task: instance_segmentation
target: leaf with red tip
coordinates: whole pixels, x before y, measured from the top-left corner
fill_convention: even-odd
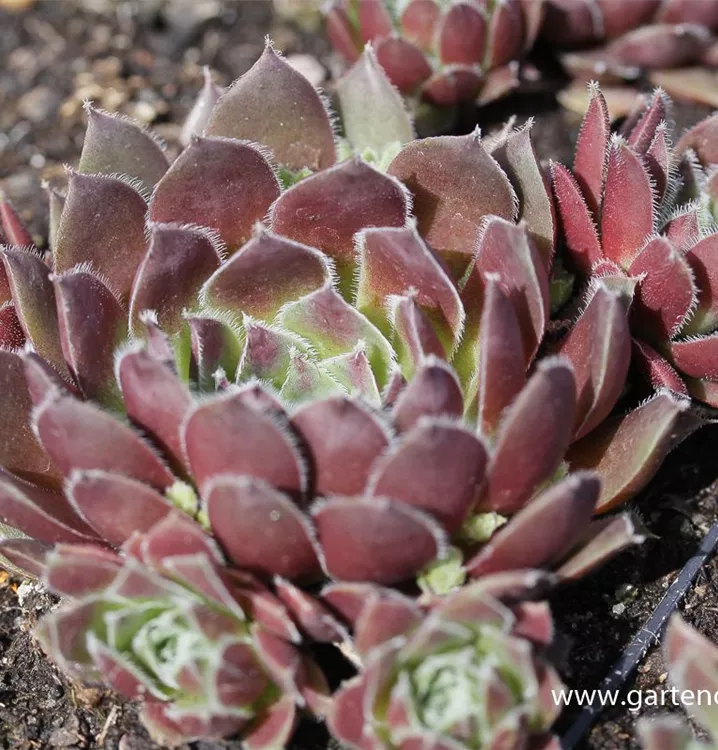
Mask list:
[[[497,3],[492,9],[488,31],[487,48],[483,66],[488,69],[496,68],[506,64],[520,56],[523,48],[524,36],[524,27],[523,10],[519,2],[515,0],[511,0],[507,2]]]
[[[307,168],[313,171],[327,168],[335,162],[334,136],[330,120],[323,102],[309,81],[285,61],[271,46],[267,45],[262,55],[252,68],[234,83],[217,103],[206,131],[208,135],[221,136],[264,144],[271,149],[278,163],[292,170]]]
[[[242,352],[237,331],[225,321],[204,315],[188,316],[187,321],[189,327],[192,353],[191,377],[198,385],[201,392],[215,389],[214,375],[220,368],[231,380],[235,378]]]
[[[185,452],[195,478],[201,490],[214,477],[221,474],[245,475],[264,480],[296,500],[305,490],[305,474],[299,453],[292,441],[288,429],[273,415],[249,407],[241,393],[214,398],[197,404],[186,419],[183,428]]]
[[[493,214],[508,220],[515,219],[517,210],[516,195],[507,176],[485,149],[477,132],[466,136],[445,136],[413,141],[405,146],[389,166],[389,173],[404,182],[414,196],[414,208],[420,232],[430,246],[449,259],[454,256],[455,265],[463,271],[474,252],[482,220],[486,215]]]
[[[470,576],[477,577],[506,570],[536,568],[548,566],[565,556],[588,526],[599,498],[600,482],[596,476],[588,473],[577,473],[548,490],[517,513],[509,522],[496,533],[488,543],[466,566]]]
[[[632,342],[632,366],[636,367],[653,388],[667,388],[683,396],[689,396],[688,390],[680,375],[663,357],[645,342],[634,338]]]
[[[514,512],[526,504],[540,485],[552,478],[560,465],[570,441],[574,423],[576,390],[572,367],[560,359],[545,359],[510,407],[500,428],[488,477],[487,491],[479,506],[480,511],[489,510],[504,514]]]
[[[323,552],[323,563],[328,575],[339,580],[352,581],[370,581],[388,585],[412,578],[427,564],[443,554],[445,539],[438,525],[422,512],[408,506],[382,498],[335,498],[316,506],[312,511],[319,541]]]
[[[603,259],[603,252],[594,220],[581,189],[570,171],[561,164],[553,162],[551,168],[553,190],[556,201],[557,211],[561,226],[564,242],[572,260],[584,274],[590,274],[593,266]]]
[[[644,155],[654,141],[659,126],[670,119],[669,102],[664,92],[657,90],[654,94],[649,104],[638,121],[631,129],[627,139],[628,144],[639,154]]]
[[[236,734],[246,727],[247,719],[243,714],[238,716],[236,712],[229,714],[211,714],[207,716],[201,716],[191,710],[181,711],[174,702],[144,700],[140,711],[141,720],[154,740],[166,746],[178,746],[185,742],[201,737],[210,740],[218,740]]]
[[[698,303],[688,324],[686,332],[694,334],[706,334],[718,328],[718,234],[712,234],[698,242],[687,250],[684,257],[690,267],[695,280],[695,285],[699,291],[698,298]]]
[[[167,223],[192,223],[215,230],[232,253],[251,238],[254,225],[263,220],[270,206],[279,195],[280,189],[276,176],[261,150],[255,145],[230,138],[194,138],[188,147],[182,152],[156,187],[150,203],[149,216],[152,221]]]
[[[492,216],[484,224],[475,260],[466,278],[462,291],[462,298],[470,322],[477,321],[477,314],[480,314],[482,296],[480,291],[486,274],[498,274],[504,292],[513,306],[518,318],[523,338],[524,355],[526,366],[532,361],[542,340],[548,320],[549,310],[549,287],[547,273],[537,249],[530,240],[525,226],[514,224]],[[469,324],[467,325],[467,338],[474,336]]]
[[[365,43],[374,41],[375,39],[389,35],[393,30],[393,21],[389,10],[382,2],[360,2],[356,4],[356,19],[361,35],[362,39]]]
[[[378,462],[367,487],[368,493],[402,502],[435,516],[450,535],[457,531],[473,508],[484,480],[488,458],[486,447],[480,439],[462,426],[441,420],[424,419],[402,436],[399,442]]]
[[[610,139],[610,119],[607,104],[598,86],[592,83],[589,87],[590,99],[578,137],[573,167],[573,173],[584,194],[587,203],[593,215],[597,216],[601,205]]]
[[[114,376],[114,354],[116,349],[127,337],[127,315],[115,296],[100,279],[91,272],[79,268],[53,278],[61,344],[64,356],[72,375],[85,397],[112,408],[121,409],[122,402]]]
[[[546,178],[542,169],[531,138],[532,120],[522,128],[509,134],[504,143],[492,153],[508,176],[518,196],[520,209],[518,218],[524,221],[547,270],[551,267],[556,239],[556,220],[551,192]]]
[[[667,454],[681,439],[675,433],[681,414],[687,409],[687,403],[666,393],[661,393],[622,417],[608,420],[597,430],[572,446],[567,457],[572,469],[591,469],[596,471],[602,479],[602,491],[598,509],[601,513],[607,511],[631,498],[647,484],[657,471]]]
[[[568,560],[564,562],[556,572],[560,580],[578,580],[608,561],[624,549],[644,542],[645,538],[637,530],[630,514],[620,514],[593,521],[588,527],[588,533],[580,542],[578,550],[572,553]]]
[[[361,493],[366,486],[373,464],[389,445],[389,436],[387,429],[374,414],[358,402],[341,397],[308,403],[296,411],[291,422],[306,444],[314,483],[314,493],[321,495],[349,495]],[[331,441],[325,438],[331,434]]]
[[[176,334],[183,324],[183,310],[196,308],[199,292],[203,284],[220,265],[222,249],[217,239],[211,232],[199,227],[168,224],[151,224],[149,247],[134,280],[130,305],[130,321],[134,329],[138,324],[140,315],[146,310],[154,311],[163,330],[170,335]]]
[[[656,237],[647,243],[628,270],[631,276],[640,278],[631,312],[631,321],[641,335],[650,341],[659,342],[672,337],[682,328],[691,312],[697,293],[690,267],[684,256],[664,237]]]
[[[370,149],[379,157],[388,146],[405,144],[412,140],[414,136],[412,124],[402,99],[377,61],[376,55],[372,47],[367,47],[360,58],[337,83],[337,92],[344,130],[344,134],[355,151],[361,154]]]
[[[0,519],[2,523],[18,530],[39,541],[49,544],[54,544],[59,542],[84,543],[96,540],[95,533],[76,513],[62,494],[52,490],[45,489],[29,483],[3,469],[0,469]]]
[[[320,288],[331,280],[331,269],[325,257],[315,249],[261,230],[236,254],[210,277],[202,289],[201,296],[204,305],[248,315],[267,322],[271,321],[285,304]]]
[[[410,0],[403,6],[400,21],[403,35],[421,47],[429,50],[433,45],[441,14],[440,8],[434,0]]]
[[[123,302],[127,302],[136,271],[146,251],[145,226],[146,203],[139,193],[122,180],[100,175],[86,175],[71,170],[66,201],[58,231],[54,254],[55,272],[61,274],[84,262],[90,262],[95,273],[107,279],[112,288],[119,294]]]
[[[0,303],[0,348],[7,350],[19,350],[24,346],[26,339],[22,326],[16,312],[14,304],[11,302]]]
[[[673,163],[674,159],[672,145],[669,141],[666,123],[661,123],[657,129],[654,138],[645,155],[645,163],[655,187],[656,195],[659,202],[669,199],[668,188],[674,178],[672,171],[674,167]]]
[[[237,381],[244,381],[255,379],[268,383],[280,390],[285,383],[292,363],[292,355],[308,352],[308,344],[295,335],[272,326],[268,326],[247,318],[244,321],[245,347],[237,371]]]
[[[366,352],[360,341],[354,351],[322,361],[322,366],[331,378],[336,381],[346,393],[362,397],[369,404],[378,406],[382,403],[377,381]]]
[[[364,736],[367,729],[367,722],[364,711],[366,690],[366,675],[362,673],[353,678],[344,681],[333,697],[332,710],[327,719],[327,723],[333,735],[349,747],[363,747],[365,743]]]
[[[429,357],[418,369],[396,401],[393,408],[393,423],[400,432],[408,431],[417,424],[422,417],[443,417],[459,419],[463,412],[463,397],[460,384],[453,370],[440,360]]]
[[[389,301],[390,321],[394,334],[392,341],[401,370],[409,380],[414,376],[415,372],[428,357],[435,357],[442,360],[446,358],[447,352],[429,318],[418,305],[414,293],[392,297]]]
[[[464,320],[464,312],[455,286],[441,262],[413,228],[400,229],[387,228],[365,230],[359,235],[358,246],[360,273],[357,288],[356,306],[381,330],[387,333],[388,323],[386,307],[389,296],[406,294],[410,289],[416,303],[431,321],[446,351],[451,352],[461,336]]]
[[[169,168],[169,162],[158,140],[139,124],[125,117],[108,113],[87,103],[84,108],[88,116],[88,123],[79,164],[78,171],[87,174],[99,173],[110,176],[121,174],[137,180],[146,189],[151,190]]]
[[[183,146],[188,146],[194,136],[202,136],[210,120],[212,111],[225,90],[213,82],[212,74],[209,67],[205,66],[203,70],[203,86],[196,98],[193,106],[184,122],[180,136],[180,141]]]
[[[476,376],[478,411],[478,427],[480,432],[488,436],[493,435],[498,428],[504,412],[519,394],[526,382],[526,375],[523,342],[517,316],[509,299],[501,288],[500,279],[487,278],[484,305],[481,319],[478,350],[478,370]]]
[[[188,389],[166,366],[144,350],[130,350],[121,354],[117,362],[117,376],[123,395],[125,408],[129,417],[145,431],[181,466],[184,462],[180,431],[181,423],[192,405],[192,398]]]
[[[688,204],[681,208],[678,213],[674,213],[672,217],[664,227],[663,233],[668,240],[680,251],[685,252],[700,239],[701,231],[701,208],[693,204]]]
[[[46,559],[44,583],[56,594],[78,598],[103,591],[115,580],[122,566],[122,560],[118,555],[102,547],[87,545],[58,545]]]
[[[570,361],[573,366],[578,397],[574,429],[576,438],[586,435],[605,419],[618,400],[624,387],[629,367],[631,341],[625,301],[620,294],[609,290],[605,283],[601,283],[596,289],[583,313],[560,344],[558,351]]]
[[[700,162],[705,165],[718,164],[718,114],[714,114],[703,120],[683,134],[676,146],[676,153],[683,153],[689,149],[695,152]]]
[[[465,2],[458,2],[451,5],[443,17],[438,34],[439,55],[443,64],[449,64],[453,63],[470,65],[483,63],[486,50],[488,26],[486,16],[486,12],[481,6]]]
[[[301,181],[282,194],[273,206],[271,219],[273,231],[286,237],[319,249],[335,262],[342,292],[347,296],[353,288],[355,263],[354,236],[359,230],[371,227],[405,226],[409,216],[409,202],[406,190],[401,184],[359,159],[351,159]]]
[[[410,95],[415,94],[423,82],[430,78],[432,74],[432,69],[426,57],[422,51],[404,36],[391,36],[377,40],[375,44],[376,59],[388,77],[389,81],[404,95]]]
[[[67,373],[60,340],[54,290],[50,278],[50,271],[43,261],[36,255],[29,251],[8,248],[0,252],[0,254],[9,283],[16,313],[25,335],[37,353],[49,362],[63,374]]]
[[[130,428],[96,407],[69,397],[58,395],[42,403],[33,413],[35,430],[47,452],[64,475],[69,476],[74,469],[94,469],[118,473],[146,482],[157,489],[164,490],[174,482],[174,478],[151,448]]]
[[[41,542],[25,538],[10,539],[6,538],[0,541],[0,556],[30,577],[41,578],[45,567],[45,558],[52,547]]]
[[[0,228],[10,244],[19,247],[24,247],[28,248],[33,245],[32,237],[20,218],[13,206],[4,193],[0,189]]]
[[[671,342],[669,350],[671,360],[680,372],[694,378],[718,380],[718,333]]]
[[[155,490],[141,482],[122,475],[99,470],[74,471],[67,486],[67,493],[74,507],[83,519],[105,540],[115,546],[120,546],[135,532],[146,532],[173,510],[174,506]]]
[[[204,492],[207,511],[214,535],[232,562],[241,568],[263,575],[279,575],[294,579],[313,578],[321,569],[313,547],[310,526],[303,515],[289,497],[277,491],[263,481],[249,477],[220,477],[213,478],[207,485]]]
[[[601,218],[601,239],[605,257],[626,268],[636,257],[648,238],[653,232],[654,211],[653,206],[653,194],[648,174],[644,165],[639,156],[621,139],[615,138],[610,146],[604,197]]]
[[[19,355],[8,351],[0,350],[0,411],[3,421],[3,428],[0,434],[0,465],[14,474],[32,481],[47,485],[56,485],[59,479],[59,473],[57,468],[38,442],[31,428],[30,420],[32,403],[25,377],[22,359]]]

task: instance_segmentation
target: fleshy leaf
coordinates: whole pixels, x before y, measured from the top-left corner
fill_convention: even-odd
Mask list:
[[[614,139],[610,147],[603,204],[601,216],[601,239],[605,257],[626,268],[636,257],[648,238],[653,232],[654,213],[653,208],[653,194],[648,173],[639,156],[622,139]]]
[[[636,367],[642,375],[655,389],[666,388],[684,396],[688,396],[689,392],[682,378],[669,362],[648,344],[638,339],[632,339],[632,367]]]
[[[184,422],[183,437],[186,455],[200,490],[214,477],[221,474],[246,475],[265,480],[297,500],[305,489],[304,469],[297,449],[291,441],[287,427],[280,424],[275,416],[248,406],[242,393],[225,395],[197,404]]]
[[[718,234],[712,234],[698,242],[686,252],[685,257],[694,275],[696,287],[700,290],[698,297],[698,304],[688,325],[688,332],[694,334],[705,334],[718,328]]]
[[[428,317],[417,304],[416,295],[410,290],[410,294],[392,297],[389,301],[390,321],[394,334],[392,341],[401,370],[408,379],[412,379],[414,373],[428,357],[434,357],[445,360],[447,353],[445,347]]]
[[[371,227],[405,226],[409,216],[409,199],[405,188],[397,181],[383,174],[359,159],[351,159],[301,181],[282,194],[273,206],[271,219],[273,231],[294,240],[319,249],[334,260],[339,278],[341,290],[347,297],[353,289],[356,261],[354,247],[354,236],[359,230]]]
[[[374,44],[377,61],[389,77],[390,82],[404,95],[410,95],[415,94],[422,83],[432,75],[432,69],[424,53],[404,36],[389,36],[377,40]]]
[[[590,100],[578,137],[574,159],[573,172],[577,182],[580,186],[593,215],[597,217],[601,203],[607,166],[606,159],[610,141],[610,118],[606,102],[599,88],[593,84],[589,86]]]
[[[307,168],[313,171],[327,168],[335,162],[334,136],[330,120],[321,98],[306,78],[292,67],[268,44],[262,55],[249,71],[236,81],[221,98],[213,111],[207,130],[207,135],[222,136],[265,144],[271,149],[277,162],[293,171]]]
[[[162,177],[169,167],[168,159],[158,141],[139,124],[125,117],[108,113],[87,103],[85,109],[88,116],[88,123],[78,169],[80,173],[89,174],[97,173],[109,176],[121,174],[136,180],[147,190],[151,190]]]
[[[320,568],[311,537],[310,525],[291,499],[255,477],[217,477],[209,482],[205,490],[207,512],[214,534],[230,559],[241,568],[265,575],[279,575],[294,579],[305,579],[317,574]]]
[[[0,347],[4,350],[18,350],[22,348],[26,342],[26,337],[12,301],[0,304]]]
[[[0,229],[11,245],[28,248],[33,245],[32,237],[17,213],[15,209],[2,190],[0,190]]]
[[[259,320],[270,322],[284,305],[324,286],[331,278],[331,269],[325,257],[315,249],[261,230],[236,254],[208,279],[201,292],[201,298],[204,305],[247,315]]]
[[[477,132],[464,136],[445,136],[413,141],[404,147],[391,164],[388,171],[403,182],[414,196],[414,209],[418,222],[419,231],[429,245],[450,261],[458,270],[459,275],[465,269],[474,251],[482,219],[491,213],[507,220],[515,220],[517,212],[517,198],[507,176],[485,149]]]
[[[200,136],[204,134],[205,129],[209,122],[213,110],[224,90],[213,82],[212,75],[209,67],[205,66],[203,70],[203,85],[196,99],[192,109],[185,120],[180,137],[180,141],[184,147],[189,145],[193,136]]]
[[[162,223],[192,223],[215,230],[232,253],[251,238],[254,225],[263,220],[269,208],[280,192],[279,184],[270,164],[257,146],[227,138],[203,138],[195,137],[175,161],[155,189],[150,205],[149,217],[152,221]]]
[[[718,113],[704,119],[682,135],[676,146],[676,152],[682,153],[689,149],[696,153],[701,163],[706,164],[718,164]]]
[[[567,456],[572,469],[594,469],[602,478],[602,490],[598,510],[603,513],[624,502],[643,488],[658,470],[668,452],[676,445],[680,438],[675,435],[677,425],[682,413],[687,409],[687,403],[666,393],[661,393],[624,416],[608,420],[590,435],[573,445]]]
[[[560,465],[571,438],[575,415],[576,386],[571,366],[558,359],[542,360],[536,371],[508,410],[498,433],[485,495],[479,504],[478,510],[511,513],[525,505],[540,486],[552,477]]]
[[[134,329],[137,325],[141,314],[146,310],[154,311],[163,330],[170,335],[177,334],[182,324],[182,314],[184,310],[196,307],[200,288],[205,281],[220,265],[222,248],[212,233],[199,227],[165,224],[152,224],[149,229],[150,242],[147,252],[138,270],[134,281],[130,306],[130,320]]]
[[[438,525],[424,514],[401,503],[396,503],[383,498],[359,499],[335,498],[312,509],[319,542],[323,551],[323,564],[328,574],[334,578],[347,581],[371,581],[388,585],[411,578],[428,563],[442,554],[445,541]]]
[[[200,391],[215,390],[214,374],[220,369],[232,380],[236,376],[242,352],[238,334],[232,325],[219,317],[215,318],[206,315],[202,316],[188,316],[187,323],[190,329],[190,337],[192,353],[192,378],[198,383]]]
[[[627,316],[626,304],[620,294],[601,284],[595,290],[583,313],[560,344],[559,353],[568,358],[574,369],[578,398],[574,430],[576,438],[586,435],[605,419],[618,400],[624,387],[630,361],[631,342]]]
[[[660,342],[673,336],[680,330],[690,314],[696,295],[696,288],[690,267],[684,256],[666,238],[658,237],[648,242],[629,268],[629,275],[640,278],[631,312],[631,321],[639,333],[649,341]]]
[[[171,485],[174,479],[160,459],[145,442],[127,426],[91,404],[59,395],[48,399],[34,410],[34,424],[36,432],[47,452],[65,476],[69,476],[74,469],[94,469],[118,473],[135,478],[161,490]]]
[[[29,251],[8,248],[0,252],[0,255],[11,290],[16,314],[26,337],[32,344],[35,351],[63,374],[68,373],[63,354],[59,332],[55,295],[48,268],[38,256]]]
[[[451,352],[462,334],[464,318],[463,310],[458,293],[444,266],[414,228],[398,229],[367,229],[360,234],[358,242],[360,262],[360,274],[357,287],[357,307],[381,330],[388,334],[388,321],[385,307],[390,296],[405,294],[412,290],[415,302],[432,322],[447,352]]]
[[[437,517],[450,535],[456,532],[472,509],[478,498],[479,489],[484,481],[488,456],[486,448],[480,439],[463,427],[441,420],[424,419],[403,435],[401,439],[378,463],[367,488],[370,494],[400,501]]]
[[[373,151],[378,157],[388,145],[407,143],[413,139],[413,129],[402,98],[392,85],[378,62],[372,47],[367,47],[358,61],[337,83],[337,92],[345,135],[356,152],[361,154],[368,150]]]
[[[112,408],[121,408],[121,401],[113,371],[115,349],[127,338],[127,314],[114,295],[96,275],[80,268],[53,278],[62,350],[72,375],[85,397]]]
[[[145,226],[146,203],[139,193],[122,180],[105,176],[83,174],[70,171],[68,191],[58,231],[54,254],[55,272],[61,274],[84,262],[91,262],[94,272],[105,278],[125,303],[129,300],[130,290],[138,267],[146,251]]]
[[[245,346],[238,368],[237,379],[243,381],[254,378],[272,385],[276,388],[281,389],[287,378],[291,363],[292,354],[308,352],[308,344],[295,335],[247,318],[244,322]]]
[[[466,566],[471,577],[478,577],[507,570],[538,568],[547,566],[565,556],[587,528],[599,498],[600,482],[596,476],[588,473],[577,473],[549,489],[521,510],[503,527],[492,538],[489,542]]]
[[[683,373],[694,378],[706,378],[714,381],[718,379],[718,332],[708,335],[671,342],[670,347],[670,358],[674,365]]]
[[[445,64],[479,64],[483,62],[488,38],[488,26],[485,12],[481,6],[466,2],[457,2],[451,4],[443,17],[438,34],[438,45],[440,60]]]
[[[365,489],[373,464],[388,446],[390,437],[386,427],[361,403],[347,398],[339,397],[309,403],[299,408],[292,417],[292,423],[306,444],[315,494],[323,495],[351,495],[360,493]],[[332,435],[332,440],[326,440],[326,435]]]

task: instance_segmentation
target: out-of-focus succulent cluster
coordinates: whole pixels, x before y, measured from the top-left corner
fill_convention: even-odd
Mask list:
[[[671,686],[666,692],[671,695],[664,705],[686,706],[689,715],[708,733],[709,744],[697,741],[687,723],[677,717],[666,715],[642,720],[637,727],[644,750],[714,750],[718,745],[718,707],[715,701],[718,694],[718,647],[685,622],[677,613],[671,620],[664,638],[663,653]]]
[[[334,0],[326,9],[326,31],[336,50],[349,62],[357,61],[366,43],[372,43],[379,62],[395,86],[406,96],[418,96],[435,105],[450,106],[462,101],[475,100],[483,104],[503,96],[518,84],[519,59],[533,44],[543,16],[543,0],[504,0],[497,2],[482,0],[410,0],[396,4],[385,0]]]
[[[573,49],[590,47],[586,50],[563,55],[563,62],[574,75],[598,79],[636,78],[641,70],[666,69],[693,65],[718,66],[718,42],[715,35],[718,30],[718,2],[713,0],[564,0],[546,0],[545,17],[540,36],[553,45]]]
[[[589,287],[599,282],[614,287],[633,297],[629,318],[633,340],[633,363],[655,387],[665,387],[682,394],[692,396],[714,406],[718,404],[718,239],[713,216],[700,193],[704,181],[698,173],[695,156],[685,152],[711,120],[684,136],[682,158],[673,151],[669,100],[660,90],[628,119],[620,136],[611,136],[606,104],[599,90],[594,86],[591,101],[581,129],[572,172],[559,163],[552,166],[552,181],[565,249],[570,262]]]
[[[338,84],[342,138],[320,94],[269,46],[253,68],[223,93],[208,78],[183,135],[186,146],[171,163],[162,144],[136,124],[88,106],[89,125],[78,169],[68,171],[67,192],[51,192],[50,252],[40,255],[9,203],[1,199],[0,348],[0,520],[25,536],[1,542],[0,552],[70,599],[40,630],[47,651],[65,666],[103,675],[128,697],[145,697],[145,722],[163,742],[240,732],[249,748],[280,747],[291,734],[299,707],[328,716],[337,736],[358,747],[423,743],[427,735],[474,750],[545,733],[552,718],[544,691],[554,678],[533,650],[550,637],[550,621],[531,581],[547,585],[581,576],[640,538],[626,514],[591,520],[642,490],[677,441],[695,426],[687,399],[664,388],[626,412],[616,407],[625,390],[631,347],[634,282],[609,274],[581,289],[580,315],[549,325],[550,309],[564,309],[570,292],[563,264],[554,258],[558,226],[550,182],[532,147],[529,125],[484,139],[479,133],[413,140],[412,122],[370,48]],[[356,659],[361,675],[331,702],[317,666],[302,656],[304,643],[337,642]],[[481,715],[441,714],[440,706],[474,695]],[[382,642],[369,625],[385,622],[391,629]],[[371,695],[357,709],[356,690]]]

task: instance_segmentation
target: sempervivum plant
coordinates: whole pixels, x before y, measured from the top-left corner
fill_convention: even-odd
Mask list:
[[[627,123],[623,136],[611,136],[605,100],[595,86],[579,138],[572,172],[559,163],[552,166],[552,182],[562,226],[563,241],[572,265],[585,280],[623,287],[636,286],[629,318],[633,339],[633,363],[656,387],[665,387],[718,406],[718,296],[715,291],[718,277],[718,237],[711,217],[700,202],[679,202],[681,166],[672,149],[667,97],[660,91]]]
[[[111,686],[130,700],[142,700],[142,718],[156,741],[173,746],[193,738],[218,738],[239,734],[247,748],[254,750],[285,747],[296,724],[298,706],[325,711],[328,691],[318,667],[299,650],[300,635],[281,602],[254,578],[225,567],[214,541],[178,510],[142,534],[136,533],[125,544],[120,554],[93,545],[60,545],[47,557],[43,579],[51,590],[66,597],[62,605],[42,620],[37,634],[47,653],[66,671],[90,679],[100,673]]]
[[[715,697],[718,692],[718,647],[703,636],[676,614],[670,621],[664,641],[663,653],[672,687],[674,705],[687,707],[688,713],[706,732],[710,743],[705,744],[696,740],[690,727],[681,718],[670,716],[660,716],[654,719],[645,719],[640,722],[638,728],[643,750],[714,750],[718,745],[718,708],[715,703]]]
[[[359,586],[331,585],[323,596],[353,623],[356,648],[364,668],[358,676],[344,684],[335,696],[328,721],[334,735],[347,747],[377,750],[431,746],[459,750],[487,750],[491,748],[556,748],[548,731],[558,712],[552,691],[563,687],[555,671],[542,659],[541,650],[553,638],[551,616],[545,603],[528,601],[526,596],[542,582],[536,572],[518,571],[513,574],[488,577],[428,606],[421,606],[394,591],[366,590]]]
[[[379,61],[392,82],[406,96],[419,96],[438,106],[450,106],[462,101],[478,99],[481,104],[500,97],[518,84],[519,59],[532,45],[542,19],[542,0],[501,0],[497,2],[484,0],[407,0],[397,3],[386,0],[334,0],[327,7],[326,29],[333,46],[349,63],[358,59],[366,43],[372,42]]]
[[[554,45],[575,49],[595,45],[600,47],[564,55],[563,61],[571,72],[584,77],[622,77],[635,78],[642,69],[664,69],[699,64],[715,67],[718,61],[715,33],[718,29],[718,2],[714,0],[567,0],[547,0],[544,24],[541,33],[542,37]]]

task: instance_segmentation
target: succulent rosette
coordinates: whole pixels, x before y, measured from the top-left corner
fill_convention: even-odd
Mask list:
[[[718,746],[718,709],[711,698],[718,693],[718,647],[683,620],[680,615],[675,614],[670,621],[664,638],[663,653],[672,687],[678,691],[678,703],[684,697],[688,713],[705,732],[710,744],[697,741],[692,730],[683,719],[668,715],[642,720],[637,727],[644,750],[711,750]]]
[[[327,706],[328,690],[320,670],[299,650],[300,635],[291,618],[277,598],[252,577],[227,568],[213,540],[190,519],[177,510],[144,533],[133,534],[119,554],[93,545],[59,545],[46,557],[43,579],[51,590],[66,597],[62,605],[41,621],[37,634],[46,651],[67,672],[92,680],[99,676],[129,700],[142,700],[142,718],[155,740],[172,746],[196,738],[212,739],[239,734],[248,748],[274,748],[286,746],[296,723],[298,708],[310,706],[321,711]]]
[[[362,666],[359,676],[345,682],[335,696],[327,721],[333,734],[348,747],[375,750],[424,746],[473,750],[498,747],[555,747],[548,732],[558,712],[551,690],[560,690],[562,685],[557,673],[542,659],[541,650],[552,640],[553,628],[547,603],[528,601],[526,595],[542,583],[540,573],[518,571],[512,574],[487,577],[425,607],[393,591],[363,591],[360,586],[333,585],[324,592],[325,599],[352,621],[357,654]]]
[[[623,136],[611,136],[605,102],[599,90],[592,86],[592,95],[578,141],[572,172],[559,163],[552,166],[552,182],[562,228],[563,242],[573,268],[591,285],[599,282],[634,292],[629,318],[633,340],[632,353],[633,363],[653,386],[668,388],[677,393],[692,396],[711,405],[718,405],[718,312],[715,289],[718,276],[718,238],[711,215],[700,201],[686,202],[679,200],[682,167],[671,146],[669,99],[660,91],[627,121]]]
[[[385,0],[332,0],[326,11],[326,31],[336,50],[349,62],[357,61],[366,43],[372,43],[379,62],[394,85],[406,96],[418,96],[437,106],[451,106],[459,102],[476,99],[482,104],[499,98],[518,85],[519,60],[533,44],[543,17],[543,0],[503,0],[497,2],[482,0],[408,0],[396,3]]]
[[[713,0],[594,0],[547,0],[541,37],[553,45],[580,51],[565,54],[562,59],[569,71],[577,76],[588,78],[636,78],[642,70],[678,68],[689,65],[716,66],[718,59],[715,33],[718,29],[718,3]]]

